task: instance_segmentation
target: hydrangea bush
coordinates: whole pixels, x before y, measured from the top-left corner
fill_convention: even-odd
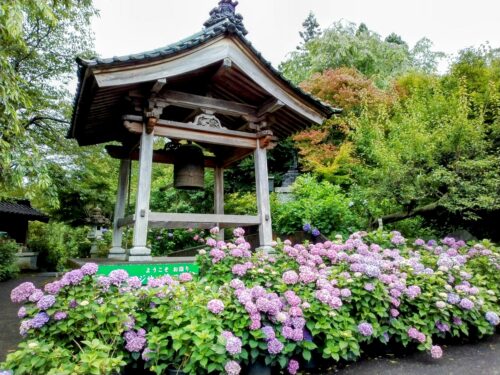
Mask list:
[[[184,274],[175,279],[169,276],[149,279],[145,286],[122,270],[112,271],[109,276],[96,276],[97,266],[91,263],[67,273],[60,280],[47,284],[42,291],[30,283],[23,283],[12,291],[11,299],[20,305],[20,333],[26,338],[17,351],[9,355],[0,368],[18,374],[86,374],[117,373],[127,366],[162,375],[170,367],[192,374],[217,373],[238,374],[248,365],[257,362],[280,368],[283,372],[295,374],[316,355],[329,363],[356,360],[367,346],[374,343],[407,346],[428,352],[433,359],[446,355],[439,344],[444,339],[492,334],[499,322],[500,253],[488,242],[469,244],[449,238],[439,241],[407,240],[397,232],[354,233],[345,242],[340,238],[332,242],[293,245],[288,241],[276,244],[274,253],[252,252],[242,229],[237,228],[234,240],[226,242],[208,238],[197,259],[201,275]],[[217,229],[210,232],[215,238]]]

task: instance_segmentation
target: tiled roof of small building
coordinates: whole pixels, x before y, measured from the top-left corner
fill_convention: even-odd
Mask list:
[[[27,201],[10,202],[4,201],[0,201],[0,215],[4,216],[7,215],[12,215],[24,217],[28,220],[36,220],[44,222],[48,222],[49,217],[45,215],[39,211],[31,207],[30,203]]]

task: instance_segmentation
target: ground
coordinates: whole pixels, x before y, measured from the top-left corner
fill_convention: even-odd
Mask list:
[[[474,344],[468,344],[448,346],[444,346],[444,357],[439,360],[434,360],[426,353],[416,353],[400,358],[389,355],[373,358],[367,358],[333,373],[341,375],[426,375],[500,375],[500,333]],[[41,286],[52,279],[53,275],[43,274],[33,274],[31,275],[22,275],[17,279],[4,282],[0,282],[0,328],[0,362],[4,360],[8,352],[14,350],[21,338],[19,334],[19,320],[17,316],[18,305],[13,304],[10,300],[10,291],[22,282],[31,281],[37,286]]]

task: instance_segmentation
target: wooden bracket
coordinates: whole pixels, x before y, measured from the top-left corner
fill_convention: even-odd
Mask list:
[[[146,132],[147,134],[151,134],[154,130],[155,127],[158,120],[156,117],[149,117],[147,122],[146,125]]]

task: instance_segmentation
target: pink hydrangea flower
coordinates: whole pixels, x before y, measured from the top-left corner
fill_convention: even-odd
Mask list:
[[[441,346],[433,345],[430,350],[432,358],[438,359],[442,357],[443,353]]]
[[[218,315],[219,314],[224,310],[224,305],[222,301],[218,299],[211,299],[207,304],[207,306],[208,310],[214,314]]]

